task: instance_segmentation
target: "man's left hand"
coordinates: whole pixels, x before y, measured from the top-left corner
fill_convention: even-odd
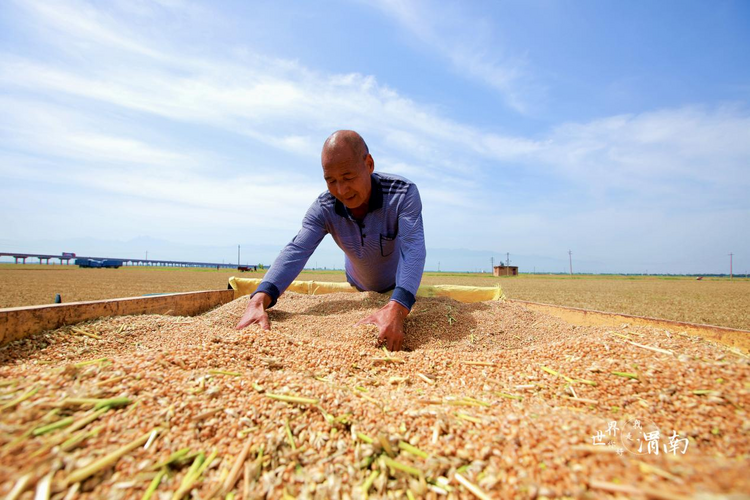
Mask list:
[[[404,337],[404,320],[409,313],[409,309],[395,301],[390,301],[386,306],[362,320],[358,322],[355,326],[370,324],[377,326],[379,329],[379,334],[378,341],[385,344],[390,351],[397,351],[401,349]]]

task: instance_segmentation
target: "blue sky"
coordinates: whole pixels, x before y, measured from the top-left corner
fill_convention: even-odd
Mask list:
[[[212,2],[123,0],[106,2],[21,0],[0,4],[0,250],[96,254],[221,261],[235,259],[239,243],[248,262],[271,262],[280,248],[295,235],[306,208],[325,187],[320,170],[319,149],[330,132],[344,127],[358,130],[368,142],[378,170],[404,175],[417,183],[423,199],[429,270],[479,270],[508,253],[522,271],[564,271],[571,249],[576,272],[728,273],[728,252],[734,252],[735,273],[750,270],[750,34],[750,5],[746,2],[637,1],[439,2],[422,1]],[[309,265],[341,267],[343,256],[327,238]]]

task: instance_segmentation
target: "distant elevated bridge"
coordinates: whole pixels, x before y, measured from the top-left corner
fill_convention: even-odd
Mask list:
[[[26,259],[39,259],[39,264],[50,264],[50,261],[59,260],[61,264],[69,265],[71,260],[80,259],[105,260],[119,260],[123,262],[123,265],[138,266],[173,267],[207,267],[235,269],[239,266],[233,264],[202,262],[163,260],[122,258],[106,257],[92,257],[66,253],[58,255],[52,254],[36,254],[17,252],[0,252],[0,257],[10,257],[14,258],[16,264],[21,263],[26,264]]]

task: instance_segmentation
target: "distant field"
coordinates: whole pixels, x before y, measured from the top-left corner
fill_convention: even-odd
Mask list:
[[[424,273],[423,282],[427,284],[452,284],[490,286],[499,283],[509,298],[683,321],[719,325],[750,330],[750,280],[742,278],[733,279],[707,278],[701,281],[690,278],[643,276],[628,277],[603,275],[581,276],[526,275],[498,278],[488,275],[449,273]],[[52,303],[56,294],[61,294],[64,302],[144,295],[145,294],[220,289],[226,288],[229,276],[262,277],[263,271],[240,273],[234,270],[128,267],[117,269],[80,269],[74,266],[0,264],[0,308]],[[304,271],[299,279],[327,281],[346,281],[342,271]]]

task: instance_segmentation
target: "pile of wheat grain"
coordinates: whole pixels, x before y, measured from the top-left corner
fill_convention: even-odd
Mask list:
[[[420,299],[407,320],[405,352],[387,353],[376,346],[374,327],[353,327],[356,322],[385,304],[387,298],[374,294],[296,295],[288,292],[271,311],[272,331],[233,329],[248,302],[245,297],[198,317],[139,316],[110,318],[61,329],[14,342],[0,350],[0,495],[61,498],[265,498],[458,498],[627,497],[684,498],[703,494],[750,492],[747,474],[750,428],[747,417],[750,365],[743,354],[678,332],[640,328],[601,329],[577,327],[508,302],[461,304],[449,299]],[[659,454],[650,453],[645,433],[658,432]],[[667,450],[674,432],[680,449]]]

